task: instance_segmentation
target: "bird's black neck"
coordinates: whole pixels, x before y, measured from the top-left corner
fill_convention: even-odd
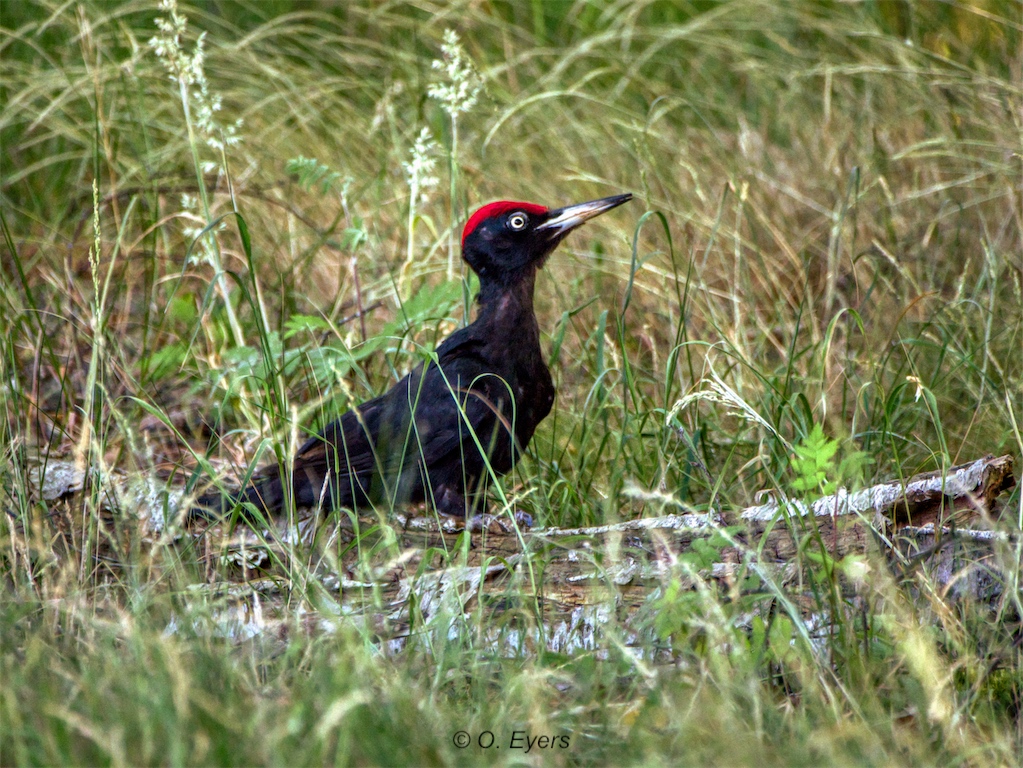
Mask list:
[[[536,269],[526,269],[507,280],[501,281],[482,280],[478,297],[479,308],[476,322],[485,325],[503,325],[510,336],[506,338],[514,338],[517,330],[524,330],[528,327],[536,328],[536,323],[533,307],[533,298],[536,274]]]

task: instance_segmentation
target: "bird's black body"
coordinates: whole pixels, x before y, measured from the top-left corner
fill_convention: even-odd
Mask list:
[[[357,508],[367,504],[401,504],[429,501],[442,513],[461,516],[483,507],[487,482],[510,471],[553,405],[555,390],[541,350],[532,300],[536,273],[563,237],[583,222],[632,198],[629,194],[552,211],[534,204],[503,202],[482,207],[467,223],[462,239],[463,257],[480,277],[479,309],[475,321],[449,336],[436,351],[436,358],[422,363],[387,392],[342,415],[299,448],[290,477],[295,507]],[[257,473],[247,487],[231,498],[212,493],[197,500],[196,512],[222,511],[244,501],[269,514],[284,508],[286,481],[275,466]]]

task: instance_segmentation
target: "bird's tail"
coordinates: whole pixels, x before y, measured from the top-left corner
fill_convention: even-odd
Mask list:
[[[194,519],[217,520],[233,514],[236,509],[241,520],[250,523],[258,523],[261,519],[270,520],[283,508],[285,499],[284,486],[279,473],[275,472],[254,476],[249,484],[238,491],[228,492],[213,490],[198,497],[189,511],[189,518]]]

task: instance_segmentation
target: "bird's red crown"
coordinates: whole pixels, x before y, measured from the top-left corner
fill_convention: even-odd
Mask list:
[[[463,247],[466,238],[485,220],[516,209],[532,215],[544,215],[550,211],[547,207],[533,203],[510,201],[498,201],[484,206],[477,210],[468,220],[463,230],[462,241]]]

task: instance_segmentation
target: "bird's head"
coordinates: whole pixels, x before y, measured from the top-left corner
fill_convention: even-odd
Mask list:
[[[530,268],[539,267],[567,234],[590,219],[630,200],[632,194],[624,194],[555,209],[532,203],[507,201],[494,202],[482,207],[471,216],[465,226],[462,237],[463,258],[483,281],[506,282]]]

